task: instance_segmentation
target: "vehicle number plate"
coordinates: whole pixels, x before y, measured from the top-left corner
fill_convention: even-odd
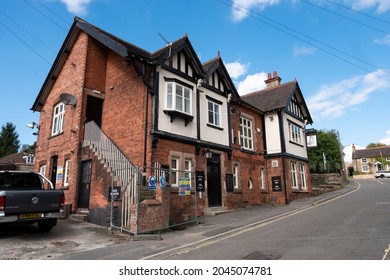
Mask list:
[[[21,219],[27,219],[36,218],[40,218],[44,217],[43,213],[23,213],[25,214],[20,214],[19,217]]]

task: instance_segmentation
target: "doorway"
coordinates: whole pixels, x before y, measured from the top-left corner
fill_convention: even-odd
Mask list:
[[[89,208],[90,196],[91,178],[92,166],[92,162],[93,161],[89,160],[87,161],[83,161],[81,164],[81,175],[79,187],[78,198],[78,208],[82,208],[87,209]]]
[[[51,159],[51,168],[50,181],[52,182],[53,186],[54,190],[56,186],[57,174],[58,160],[58,156],[52,156]]]
[[[221,179],[221,178],[220,155],[216,154],[213,154],[211,159],[207,159],[207,185],[208,203],[209,207],[217,207],[222,205]]]
[[[102,124],[102,117],[103,103],[103,99],[88,95],[87,99],[86,118],[86,123],[92,121],[94,121],[100,128]]]

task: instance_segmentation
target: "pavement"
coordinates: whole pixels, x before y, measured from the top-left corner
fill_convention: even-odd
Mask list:
[[[200,218],[186,228],[181,230],[174,230],[162,232],[160,235],[139,235],[118,244],[81,252],[75,252],[60,256],[56,259],[79,260],[115,260],[160,259],[164,259],[177,254],[212,243],[249,231],[252,229],[298,214],[320,204],[353,191],[357,189],[359,185],[356,180],[350,180],[343,188],[319,195],[295,200],[287,205],[282,205],[278,206],[270,205],[252,206],[213,216],[205,216]]]

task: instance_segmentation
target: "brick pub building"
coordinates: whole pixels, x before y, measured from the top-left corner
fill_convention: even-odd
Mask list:
[[[276,84],[265,92],[285,101],[281,106],[262,108],[259,93],[250,93],[246,99],[239,96],[219,54],[208,62],[201,63],[187,35],[152,53],[142,49],[76,17],[31,109],[40,112],[39,131],[37,142],[35,169],[49,178],[56,187],[64,190],[72,213],[83,213],[89,222],[120,227],[134,233],[163,228],[219,210],[256,205],[266,202],[285,203],[297,196],[310,194],[311,189],[308,170],[304,126],[312,122],[296,80],[293,87]],[[281,79],[276,76],[268,80]]]

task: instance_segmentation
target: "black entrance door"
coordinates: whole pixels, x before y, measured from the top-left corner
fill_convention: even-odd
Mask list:
[[[92,165],[92,161],[88,160],[90,161],[86,161],[82,162],[81,169],[81,178],[79,186],[78,201],[78,208],[82,208],[89,209],[90,191],[91,175]]]
[[[53,156],[51,159],[51,171],[50,180],[52,183],[54,188],[56,187],[57,173],[58,157],[59,156]]]
[[[220,156],[216,154],[213,154],[212,158],[207,160],[207,187],[208,199],[208,203],[210,207],[214,206],[222,206],[221,181],[220,160]]]

